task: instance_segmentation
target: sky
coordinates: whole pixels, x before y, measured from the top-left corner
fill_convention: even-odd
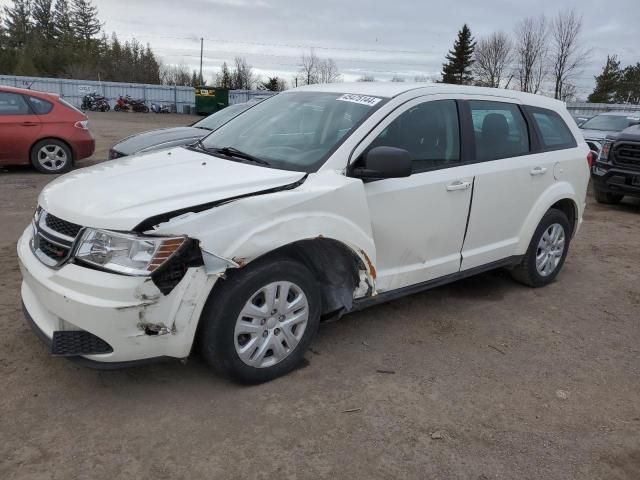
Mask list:
[[[313,47],[317,56],[335,59],[344,80],[354,80],[363,75],[371,75],[380,80],[388,80],[395,75],[411,80],[418,74],[438,79],[444,58],[463,23],[468,23],[476,39],[499,29],[512,34],[516,24],[525,17],[543,14],[551,18],[561,11],[573,8],[583,16],[584,27],[580,42],[592,52],[589,61],[575,80],[583,97],[593,89],[593,78],[601,69],[608,54],[617,54],[623,65],[640,61],[640,0],[537,0],[530,2],[511,0],[454,0],[449,2],[417,0],[317,0],[313,2],[297,0],[94,0],[107,32],[116,31],[121,39],[135,38],[144,43],[150,43],[157,55],[167,64],[183,64],[199,69],[200,37],[204,37],[204,76],[210,83],[223,61],[232,63],[235,56],[244,56],[262,77],[277,75],[289,81],[300,67],[302,53]]]

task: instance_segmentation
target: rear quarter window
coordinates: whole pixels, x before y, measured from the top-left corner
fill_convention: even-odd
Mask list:
[[[543,150],[551,150],[573,148],[577,146],[575,139],[569,128],[559,114],[550,110],[533,107],[527,107],[527,108],[537,128]]]
[[[49,113],[53,109],[53,105],[51,102],[38,98],[29,96],[28,99],[32,109],[37,115],[45,115]]]

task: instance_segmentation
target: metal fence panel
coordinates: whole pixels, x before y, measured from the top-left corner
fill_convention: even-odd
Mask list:
[[[613,111],[636,112],[640,112],[640,105],[620,104],[592,103],[584,102],[567,102],[567,108],[570,113],[580,115],[594,115]]]
[[[229,105],[244,103],[253,100],[263,100],[277,94],[277,92],[268,91],[262,90],[229,90]]]
[[[0,85],[12,86],[22,88],[28,88],[32,90],[58,94],[74,105],[80,107],[84,94],[96,92],[105,96],[113,108],[118,97],[128,95],[134,98],[145,100],[148,105],[154,103],[174,106],[175,110],[179,113],[183,113],[186,105],[190,109],[195,108],[195,89],[191,87],[141,84],[114,82],[105,82],[86,80],[28,77],[15,76],[0,76]]]

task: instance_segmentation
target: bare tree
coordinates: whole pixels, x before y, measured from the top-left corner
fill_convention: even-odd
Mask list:
[[[569,102],[576,101],[577,97],[577,88],[575,84],[567,82],[564,82],[562,88],[561,95],[559,99],[565,102]]]
[[[495,32],[487,37],[481,38],[477,43],[474,53],[474,57],[473,72],[475,77],[480,85],[495,88],[500,88],[506,68],[510,61],[512,49],[512,44],[511,40],[507,34],[503,32]]]
[[[390,81],[393,82],[405,82],[405,81],[404,77],[401,77],[397,75],[394,75]]]
[[[548,49],[547,38],[548,28],[546,18],[542,15],[536,18],[529,17],[520,22],[517,26],[515,32],[516,41],[515,50],[515,69],[514,74],[519,83],[520,90],[525,92],[538,93],[541,85],[546,75],[546,65]]]
[[[372,75],[366,74],[364,74],[356,81],[361,82],[375,82],[376,80]]]
[[[233,89],[241,89],[250,90],[259,79],[254,75],[252,67],[247,62],[245,58],[241,57],[235,57],[235,68],[231,74]]]
[[[425,75],[416,75],[413,80],[414,82],[421,83],[431,82],[433,81],[429,76]]]
[[[554,83],[554,98],[561,99],[564,97],[564,89],[570,86],[568,82],[574,77],[581,72],[580,68],[588,59],[590,52],[580,46],[579,38],[582,28],[582,16],[580,16],[573,10],[569,10],[564,12],[559,13],[552,23],[551,27],[552,41],[551,58],[550,58]]]
[[[339,72],[338,68],[334,60],[330,58],[326,59],[322,59],[318,61],[316,71],[316,75],[318,83],[332,83],[337,82],[341,80],[341,76]]]
[[[316,55],[312,48],[308,53],[303,53],[301,60],[301,67],[299,73],[294,79],[299,84],[304,85],[308,85],[320,83],[329,83],[341,81],[341,77],[337,65],[334,60],[330,58],[326,59],[322,59]]]
[[[191,73],[188,68],[183,62],[179,65],[161,65],[160,74],[161,83],[165,85],[191,86]]]

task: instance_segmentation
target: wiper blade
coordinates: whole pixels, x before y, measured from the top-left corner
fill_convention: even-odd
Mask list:
[[[220,153],[226,156],[241,158],[261,165],[270,165],[269,162],[237,149],[233,147],[224,147],[220,148],[214,148],[208,149],[218,153]]]

